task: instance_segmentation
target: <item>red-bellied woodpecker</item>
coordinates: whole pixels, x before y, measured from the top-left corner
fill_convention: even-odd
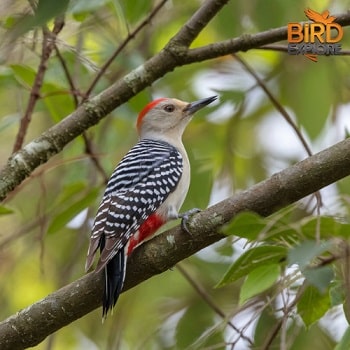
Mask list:
[[[181,217],[185,220],[187,215],[179,215],[178,211],[184,202],[190,183],[190,166],[187,154],[182,142],[182,135],[193,114],[200,109],[216,100],[217,96],[213,96],[190,103],[170,98],[160,98],[149,103],[140,113],[137,120],[137,127],[140,140],[122,159],[112,174],[99,207],[92,230],[90,243],[85,268],[89,269],[93,263],[96,252],[99,247],[101,252],[95,272],[105,271],[105,283],[103,299],[103,318],[113,308],[121,292],[124,281],[127,256],[131,254],[134,248],[152,236],[160,226],[169,220]]]

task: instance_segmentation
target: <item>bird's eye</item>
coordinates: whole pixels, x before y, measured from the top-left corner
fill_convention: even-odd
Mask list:
[[[175,110],[175,106],[173,104],[169,104],[164,106],[164,110],[169,113],[173,112]]]

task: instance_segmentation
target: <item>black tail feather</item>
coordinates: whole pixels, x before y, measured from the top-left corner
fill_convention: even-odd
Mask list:
[[[103,308],[102,313],[102,318],[105,319],[107,315],[109,310],[112,310],[117,301],[122,290],[125,278],[126,259],[125,248],[123,248],[109,261],[104,270],[105,278],[105,282],[103,298],[102,303]]]

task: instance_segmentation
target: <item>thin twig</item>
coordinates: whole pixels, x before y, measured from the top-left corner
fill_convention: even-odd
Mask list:
[[[287,306],[283,306],[283,317],[278,320],[278,321],[272,329],[269,335],[266,339],[264,344],[261,349],[264,350],[268,350],[270,346],[280,330],[285,324],[290,314],[302,296],[305,291],[306,287],[308,286],[308,282],[305,280],[301,286],[300,286],[296,295],[292,302]],[[345,271],[344,275],[348,277],[349,269],[348,262],[349,246],[346,244],[344,251],[339,254],[333,254],[328,257],[318,257],[319,261],[311,269],[316,269],[333,263],[337,261],[345,258]],[[281,347],[282,350],[282,344]]]
[[[85,152],[89,157],[97,170],[101,175],[105,184],[108,182],[108,177],[104,169],[100,163],[95,151],[94,150],[93,143],[89,138],[85,130],[82,134],[85,146]],[[55,50],[62,67],[71,90],[75,105],[76,109],[79,105],[79,101],[78,98],[79,92],[74,83],[73,77],[71,75],[64,59],[60,53],[60,52],[56,44],[55,46]]]
[[[350,170],[350,160],[348,156],[350,148],[350,140],[346,139],[337,144],[274,175],[270,178],[215,205],[200,213],[196,214],[192,221],[190,240],[188,234],[184,234],[179,226],[163,233],[137,248],[130,257],[124,291],[155,275],[165,271],[187,257],[217,241],[225,237],[219,233],[221,227],[229,222],[240,212],[249,210],[265,216],[270,215],[278,209],[284,207],[349,174]],[[36,345],[48,335],[54,332],[100,306],[103,283],[102,275],[92,273],[55,292],[27,308],[19,312],[0,323],[0,339],[6,339],[7,344],[2,344],[1,350],[27,347]],[[18,330],[22,332],[18,337]]]
[[[275,339],[279,332],[282,326],[284,321],[284,317],[279,320],[276,323],[269,334],[268,334],[264,343],[261,348],[261,350],[268,350],[274,339]],[[302,296],[305,290],[307,285],[307,284],[306,280],[300,287],[297,294],[291,303],[285,308],[284,313],[285,315],[289,315],[293,310],[296,305]]]
[[[142,22],[131,32],[130,31],[128,35],[111,56],[105,63],[100,70],[92,82],[85,94],[84,101],[88,99],[92,91],[100,79],[105,73],[108,68],[115,59],[131,40],[135,38],[135,37],[145,26],[149,24],[154,17],[165,4],[169,0],[162,0]]]
[[[248,337],[241,332],[232,322],[228,320],[228,317],[219,307],[208,294],[204,288],[190,276],[190,274],[183,268],[181,264],[177,264],[176,267],[191,285],[194,289],[201,297],[212,309],[215,313],[219,315],[231,328],[239,334],[241,338],[248,342],[251,345],[253,345],[253,341]]]
[[[280,113],[286,121],[292,128],[296,134],[303,146],[309,156],[311,156],[312,152],[307,142],[298,127],[284,107],[283,107],[268,88],[263,80],[259,77],[251,66],[243,59],[237,54],[231,54],[246,70],[250,75],[254,77],[254,78],[258,84],[266,94],[272,103],[275,107]],[[319,217],[320,213],[320,209],[322,206],[322,198],[321,193],[318,191],[314,193],[316,199],[317,207],[317,216]],[[319,230],[316,229],[316,238],[319,242]]]
[[[250,75],[254,77],[254,78],[258,84],[266,94],[272,103],[291,127],[297,135],[308,155],[308,156],[312,156],[312,152],[301,132],[290,116],[286,110],[279,102],[272,93],[267,87],[263,80],[258,76],[252,67],[248,64],[237,54],[231,54],[246,70]]]
[[[22,147],[27,130],[29,125],[31,121],[32,114],[34,110],[36,102],[40,97],[40,90],[43,83],[43,79],[45,72],[47,68],[46,63],[50,55],[47,43],[48,41],[48,32],[43,29],[43,39],[41,59],[35,79],[34,83],[31,90],[27,107],[23,116],[21,119],[19,130],[13,147],[13,153],[17,151]]]
[[[284,312],[283,314],[281,328],[281,334],[280,339],[281,337],[280,344],[280,350],[287,350],[287,323],[289,316],[289,315]],[[282,309],[283,311],[286,310],[288,303],[290,299],[290,292],[288,288],[289,287],[285,288],[281,287],[284,289],[282,289],[280,293],[283,306]],[[286,280],[285,269],[281,278],[283,284],[283,280]],[[285,289],[286,293],[285,295],[284,291]]]
[[[200,62],[241,51],[245,51],[282,40],[287,39],[287,27],[276,28],[249,36],[246,35],[187,50],[187,44],[190,37],[193,41],[198,34],[225,4],[228,0],[213,0],[204,2],[200,9],[195,13],[175,36],[171,38],[164,48],[140,66],[118,80],[108,88],[95,97],[90,99],[88,108],[82,106],[27,145],[24,149],[18,152],[15,159],[21,158],[20,162],[15,162],[11,157],[1,171],[0,175],[4,181],[0,182],[0,200],[2,200],[40,165],[46,162],[52,157],[58,153],[71,141],[82,134],[82,132],[95,125],[114,109],[127,101],[152,83],[177,67]],[[341,25],[345,26],[350,24],[350,14],[346,13],[337,17]],[[186,37],[182,42],[182,36]],[[27,149],[32,150],[27,153]],[[184,34],[185,30],[189,33]]]
[[[105,184],[107,184],[109,177],[106,173],[99,160],[94,149],[93,143],[88,136],[86,131],[85,130],[82,134],[85,146],[85,152],[89,157],[102,177]]]
[[[60,63],[65,74],[65,76],[68,82],[69,87],[70,85],[71,95],[74,100],[74,104],[76,108],[78,107],[79,103],[78,96],[81,96],[80,92],[76,87],[73,78],[70,73],[67,65],[66,62],[61,54],[59,49],[56,43],[54,43],[54,48],[58,59]]]
[[[136,27],[134,31],[130,32],[127,37],[119,46],[98,72],[84,96],[81,103],[79,103],[75,92],[77,91],[74,84],[73,80],[69,73],[62,56],[60,55],[59,51],[56,46],[56,52],[64,70],[74,96],[76,107],[88,99],[92,91],[98,82],[115,59],[122,51],[127,45],[145,26],[149,24],[154,17],[164,5],[168,0],[162,0],[144,20]],[[93,163],[98,171],[102,176],[106,184],[108,181],[108,177],[104,169],[95,154],[93,144],[87,134],[85,130],[82,134],[85,146],[85,151],[90,158]]]
[[[17,134],[13,149],[13,153],[17,152],[22,147],[32,116],[37,101],[40,97],[40,91],[43,84],[44,78],[45,73],[47,69],[47,62],[51,55],[54,45],[55,39],[58,34],[62,29],[64,25],[64,19],[60,16],[55,19],[54,27],[51,33],[45,26],[42,30],[43,34],[42,52],[40,57],[40,61],[38,69],[30,94],[29,99],[26,110],[21,120],[19,130]]]

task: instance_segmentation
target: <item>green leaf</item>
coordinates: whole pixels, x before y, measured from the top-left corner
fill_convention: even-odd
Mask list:
[[[77,182],[70,183],[64,186],[64,187],[55,201],[54,204],[59,207],[66,206],[66,202],[67,202],[71,203],[73,198],[76,196],[79,196],[79,194],[83,193],[84,189],[87,187],[87,183],[84,181],[75,181]]]
[[[206,306],[202,301],[198,300],[198,301],[189,306],[178,323],[176,329],[176,344],[179,349],[187,349],[189,348],[194,349],[198,348],[193,346],[194,343],[198,342],[198,339],[203,336],[207,329],[213,326],[214,321],[212,312]]]
[[[318,228],[321,239],[327,239],[336,235],[349,238],[350,234],[350,224],[338,222],[335,218],[327,216],[322,217],[307,217],[288,225],[281,220],[275,222],[266,233],[262,239],[268,240],[282,240],[294,244],[302,238],[305,239],[314,240],[317,234]],[[269,220],[272,220],[270,216]]]
[[[318,227],[319,224],[320,234],[321,238],[325,238],[329,237],[334,234],[336,223],[335,219],[331,217],[325,216],[321,216],[323,217],[311,217],[306,218],[301,221],[301,231],[304,236],[309,239],[315,239]]]
[[[35,18],[34,18],[36,27],[44,24],[51,19],[59,15],[63,14],[66,10],[69,3],[69,0],[63,0],[59,1],[53,0],[39,0],[37,6],[35,13]]]
[[[278,321],[276,313],[271,306],[267,304],[263,309],[259,315],[256,323],[255,330],[253,336],[254,337],[253,341],[254,345],[253,349],[263,349],[264,344],[266,348],[266,332],[274,327]],[[269,347],[272,349],[275,347]]]
[[[4,29],[12,29],[16,24],[18,20],[18,16],[16,16],[12,14],[13,15],[10,15],[4,19],[2,24]]]
[[[43,101],[54,122],[60,121],[63,117],[67,115],[73,111],[75,107],[73,101],[72,97],[67,93],[62,93],[66,88],[63,84],[59,85],[56,81],[55,83],[49,82],[49,78],[46,78],[42,85],[41,90]],[[24,88],[29,90],[33,86],[36,74],[36,71],[29,67],[25,65],[18,65],[11,65],[12,70],[15,78]],[[61,93],[57,94],[59,90]],[[54,80],[54,77],[51,79]]]
[[[11,214],[15,211],[5,206],[1,205],[0,206],[0,215],[6,215]]]
[[[335,350],[349,350],[350,348],[350,327],[348,327],[342,337],[340,341],[336,346],[334,349]]]
[[[240,293],[239,304],[243,304],[249,299],[260,293],[265,291],[273,285],[278,278],[280,274],[280,268],[279,264],[270,264],[268,265],[260,266],[250,273],[249,274],[243,284]]]
[[[20,17],[12,27],[12,33],[15,38],[19,36],[24,34],[35,27],[39,27],[45,25],[49,21],[55,17],[61,15],[66,11],[69,1],[70,0],[63,0],[59,1],[53,0],[39,0],[37,3],[34,15],[30,14],[26,14]]]
[[[288,254],[288,264],[290,265],[294,264],[298,264],[301,270],[307,267],[312,261],[315,257],[319,256],[325,252],[328,251],[331,246],[331,242],[322,242],[319,244],[314,241],[307,240],[303,242],[299,245],[291,249]]]
[[[191,172],[191,177],[193,176],[197,180],[192,182],[185,202],[183,208],[185,211],[197,206],[200,208],[207,206],[210,196],[212,185],[212,173],[207,169],[200,169],[200,167],[195,167]],[[191,152],[189,152],[190,163],[193,164],[196,162]],[[198,159],[197,162],[198,165]]]
[[[70,1],[68,8],[67,13],[72,14],[74,19],[79,22],[83,22],[89,20],[89,16],[90,17],[94,18],[95,14],[96,13],[101,10],[105,12],[107,8],[110,12],[111,16],[116,16],[119,22],[123,23],[125,20],[121,10],[120,11],[120,6],[119,2],[115,1],[105,0],[92,0],[88,1],[84,0],[76,0],[74,1]],[[114,13],[116,9],[119,9],[118,13]]]
[[[221,245],[215,245],[214,249],[215,249],[216,252],[222,256],[228,257],[232,257],[232,256],[234,253],[234,249],[233,245],[227,244],[223,244]]]
[[[263,238],[263,240],[264,240],[271,243],[271,241],[274,242],[286,242],[292,245],[293,245],[300,240],[300,232],[299,232],[297,227],[294,227],[279,223],[277,223],[272,227],[271,227],[269,231],[267,231]]]
[[[306,288],[297,305],[297,309],[299,314],[303,320],[303,321],[307,327],[311,325],[318,320],[327,312],[330,307],[330,299],[327,293],[322,293],[314,286],[310,285],[306,287]]]
[[[73,100],[69,94],[54,94],[59,90],[59,86],[50,86],[50,84],[45,84],[42,89],[43,94],[48,94],[42,99],[52,119],[56,123],[63,119],[63,117],[74,111],[75,108]]]
[[[345,298],[344,287],[344,285],[342,281],[337,280],[337,281],[332,282],[329,291],[329,293],[331,301],[331,307],[339,305],[343,303]]]
[[[17,123],[20,119],[20,118],[19,114],[11,114],[13,115],[8,115],[1,118],[0,121],[0,132],[3,132],[8,128],[12,126]]]
[[[333,269],[329,266],[321,266],[323,267],[314,268],[310,268],[303,270],[303,274],[309,283],[318,288],[320,292],[324,292],[328,289],[330,284],[334,277]]]
[[[274,264],[278,264],[285,260],[288,251],[286,247],[265,245],[250,249],[241,255],[233,264],[225,274],[221,281],[217,285],[216,287],[221,287],[231,283],[248,274],[257,268],[263,265]]]
[[[333,234],[334,235],[335,233],[338,237],[339,236],[343,237],[347,239],[350,237],[350,225],[349,223],[345,223],[335,222],[336,224],[335,230]]]
[[[288,103],[295,112],[298,123],[303,127],[313,141],[318,136],[324,127],[332,105],[336,97],[334,93],[335,90],[330,82],[334,80],[331,65],[325,61],[319,60],[318,64],[309,64],[305,62],[301,65],[297,75],[299,79],[295,79],[295,71],[285,71],[286,76],[282,77],[282,89],[286,88],[285,94],[288,99]],[[322,89],[318,88],[322,85]]]
[[[74,15],[90,12],[92,13],[98,10],[102,7],[106,5],[111,1],[107,0],[91,0],[87,2],[86,0],[78,0],[70,2],[68,9],[68,12]]]
[[[33,85],[36,73],[34,69],[28,66],[24,65],[16,64],[14,64],[10,66],[14,74],[14,76],[18,82],[26,88],[30,88]]]
[[[253,212],[242,212],[237,215],[227,226],[225,226],[222,232],[227,235],[234,235],[251,240],[255,240],[261,232],[266,226],[266,220],[257,214]]]
[[[96,200],[99,190],[99,188],[94,188],[88,192],[83,198],[77,200],[61,211],[58,215],[54,217],[48,229],[48,234],[53,234],[61,229],[71,220],[78,214]]]
[[[133,1],[123,0],[122,3],[123,7],[124,7],[127,20],[131,23],[133,23],[139,20],[144,16],[145,16],[150,12],[152,5],[152,1],[148,0],[138,1]]]

